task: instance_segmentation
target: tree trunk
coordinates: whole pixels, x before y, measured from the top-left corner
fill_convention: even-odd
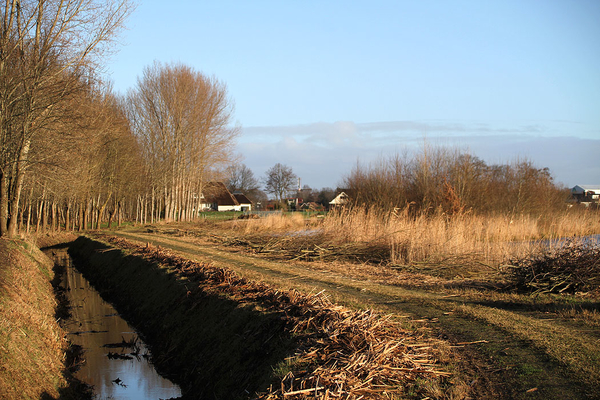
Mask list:
[[[49,203],[45,198],[43,201],[42,216],[41,214],[42,222],[42,230],[43,232],[47,232],[48,218],[48,211]]]
[[[68,231],[70,230],[70,219],[71,201],[69,200],[68,199],[67,203],[65,215],[65,230]]]
[[[117,227],[120,227],[122,223],[122,201],[118,201],[120,202],[117,202]]]
[[[26,139],[20,151],[15,170],[15,180],[14,193],[11,197],[10,206],[10,216],[8,224],[8,236],[15,236],[17,232],[17,220],[20,198],[25,175],[25,163],[26,163],[31,143],[29,139]]]
[[[59,224],[58,217],[57,209],[55,199],[53,198],[51,206],[51,232],[56,232]]]
[[[152,190],[151,199],[151,223],[153,224],[155,221],[155,190],[153,186]]]
[[[97,229],[100,230],[102,217],[105,211],[106,207],[112,196],[112,192],[110,192],[107,198],[104,202],[100,207],[98,212]],[[98,205],[100,202],[100,195],[98,198]]]
[[[4,236],[8,234],[8,203],[9,205],[8,196],[8,180],[6,174],[0,171],[0,236]]]

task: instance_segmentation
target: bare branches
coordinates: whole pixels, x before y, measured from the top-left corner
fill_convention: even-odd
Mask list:
[[[65,133],[65,118],[72,116],[69,102],[88,89],[101,59],[106,54],[110,44],[132,9],[130,0],[19,0],[7,0],[0,9],[2,25],[0,29],[0,137],[2,145],[0,153],[0,187],[7,188],[0,193],[0,233],[14,235],[16,231],[16,215],[19,209],[20,195],[25,173],[32,163],[31,154],[37,154],[44,158],[45,145],[51,133]]]
[[[278,201],[283,201],[285,195],[295,184],[297,177],[293,172],[291,167],[277,163],[266,172],[265,187],[266,192],[275,195]]]
[[[210,78],[184,65],[164,65],[156,63],[152,66],[146,68],[135,89],[129,93],[129,116],[134,130],[140,141],[152,180],[152,187],[161,192],[165,207],[165,216],[167,220],[193,218],[193,209],[198,209],[203,186],[213,170],[224,166],[232,157],[232,144],[240,131],[230,126],[233,106],[227,95],[226,86],[215,78]]]

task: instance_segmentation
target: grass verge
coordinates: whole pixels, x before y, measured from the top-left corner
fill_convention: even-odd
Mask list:
[[[20,240],[0,239],[0,399],[55,399],[64,395],[64,390],[68,385],[63,373],[64,369],[63,360],[64,352],[67,345],[55,317],[56,302],[51,284],[53,264],[35,246]]]

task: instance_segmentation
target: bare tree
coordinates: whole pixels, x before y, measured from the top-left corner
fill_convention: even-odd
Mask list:
[[[37,139],[57,127],[66,110],[63,105],[93,77],[96,64],[109,49],[109,44],[132,9],[130,0],[6,0],[0,8],[0,142],[3,146],[0,150],[0,235],[15,235],[17,226],[17,213],[26,172],[30,165],[29,157],[35,145],[45,141]]]
[[[266,172],[265,185],[265,190],[266,192],[274,195],[279,202],[282,202],[286,195],[294,186],[297,182],[297,176],[293,173],[292,168],[278,163]]]
[[[246,194],[246,195],[251,194],[259,190],[259,182],[255,177],[253,171],[244,164],[235,164],[228,167],[225,172],[226,176],[225,184],[230,192],[240,192]]]
[[[153,66],[146,68],[135,89],[128,93],[129,117],[134,131],[140,141],[151,179],[152,205],[157,203],[157,208],[164,208],[165,220],[188,220],[196,216],[195,210],[200,210],[202,188],[213,172],[229,163],[233,156],[234,141],[240,130],[230,126],[233,106],[227,95],[226,86],[215,78],[208,77],[182,64],[163,65],[157,62]]]

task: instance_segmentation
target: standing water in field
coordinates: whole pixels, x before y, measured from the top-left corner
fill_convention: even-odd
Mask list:
[[[131,326],[119,316],[113,306],[103,300],[98,293],[72,264],[72,261],[64,249],[54,253],[60,253],[58,261],[66,268],[61,285],[66,291],[71,310],[71,317],[63,324],[71,342],[83,347],[85,363],[74,376],[93,387],[96,399],[120,399],[124,400],[167,399],[182,396],[179,387],[159,375],[149,361],[149,350]]]

